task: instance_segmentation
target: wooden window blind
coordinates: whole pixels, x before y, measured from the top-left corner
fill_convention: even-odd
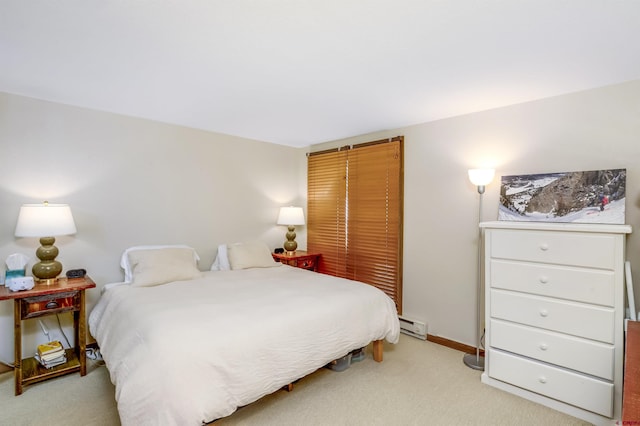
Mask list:
[[[361,281],[378,287],[393,299],[400,314],[402,307],[402,248],[403,184],[403,137],[398,137],[390,140],[378,141],[333,151],[310,154],[308,161],[308,250],[322,253],[319,272]]]
[[[309,251],[322,254],[318,267],[319,272],[342,277],[346,276],[346,173],[347,151],[332,151],[308,157],[308,194],[307,217],[307,246]]]

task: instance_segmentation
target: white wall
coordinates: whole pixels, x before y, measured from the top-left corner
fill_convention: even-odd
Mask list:
[[[0,207],[0,260],[17,251],[33,256],[37,242],[12,236],[20,204],[47,200],[71,204],[79,234],[58,239],[59,258],[66,268],[84,267],[100,285],[122,279],[118,258],[125,247],[145,243],[185,243],[193,245],[202,256],[201,269],[208,269],[219,243],[260,237],[273,247],[281,245],[285,230],[274,225],[279,205],[305,204],[307,151],[51,103],[0,93]],[[472,345],[475,339],[474,324],[478,194],[467,178],[468,168],[489,165],[497,167],[497,179],[487,188],[483,220],[496,219],[500,175],[614,168],[627,168],[627,223],[640,227],[640,79],[627,83],[404,128],[313,146],[312,150],[400,135],[405,135],[404,314],[429,322],[429,333]],[[0,359],[12,360],[12,302],[0,303]],[[640,295],[640,228],[628,240],[628,256],[637,275],[635,293]],[[41,337],[36,324],[30,324],[24,350]],[[297,230],[300,248],[306,247],[305,229]],[[98,299],[98,289],[88,293],[90,306]]]
[[[375,133],[313,146],[314,151],[342,145],[401,135],[405,136],[404,302],[404,315],[428,322],[429,333],[471,345],[475,344],[476,265],[478,198],[476,189],[467,178],[467,169],[483,166],[491,166],[497,168],[497,176],[485,194],[483,220],[497,220],[500,175],[621,168],[627,168],[626,222],[637,229],[628,239],[627,256],[636,275],[635,294],[640,294],[640,80],[627,83],[404,128]]]
[[[47,102],[0,93],[0,261],[0,274],[4,275],[4,260],[9,254],[21,252],[35,260],[36,239],[17,239],[13,236],[19,208],[22,204],[38,202],[67,203],[71,206],[78,231],[76,235],[56,238],[64,269],[85,268],[98,285],[123,280],[118,258],[126,247],[141,244],[185,243],[195,247],[201,257],[200,270],[209,269],[219,244],[260,238],[272,247],[282,246],[286,228],[274,225],[281,205],[303,205],[306,197],[306,162],[303,150]],[[13,302],[0,301],[0,360],[13,361]],[[44,339],[35,320],[26,323],[25,357]],[[100,288],[87,291],[88,308],[92,308],[100,294]],[[297,239],[301,248],[306,247],[305,231],[301,227]],[[48,317],[47,324],[55,328],[55,317]]]

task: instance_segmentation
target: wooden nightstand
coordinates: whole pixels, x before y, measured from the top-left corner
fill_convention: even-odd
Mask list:
[[[273,259],[281,263],[296,267],[313,271],[317,271],[318,263],[320,259],[321,254],[317,253],[308,253],[305,251],[296,251],[291,254],[283,253],[280,254],[272,253]]]
[[[72,279],[60,278],[52,285],[36,284],[32,290],[12,292],[6,287],[0,287],[0,300],[14,299],[14,322],[15,366],[14,370],[15,380],[15,395],[21,395],[23,386],[78,371],[82,377],[86,374],[86,330],[85,289],[97,287],[89,277]],[[23,320],[66,312],[73,312],[75,348],[66,349],[67,363],[48,369],[40,365],[33,357],[22,359],[22,341],[21,324]]]

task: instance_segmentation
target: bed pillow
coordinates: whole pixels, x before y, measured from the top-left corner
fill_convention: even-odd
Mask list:
[[[280,266],[281,264],[275,261],[272,256],[270,250],[266,244],[256,241],[257,242],[235,243],[227,246],[227,252],[230,266],[232,270],[235,270],[251,268],[260,268]]]
[[[124,251],[121,257],[121,267],[124,271],[125,276],[124,278],[124,282],[132,282],[133,273],[132,272],[132,268],[129,262],[129,253],[133,251],[142,250],[153,250],[171,248],[186,248],[192,250],[194,262],[197,263],[200,259],[194,248],[184,245],[141,245],[139,246],[134,246],[129,248]]]
[[[193,250],[189,248],[168,248],[164,249],[136,250],[130,252],[128,256],[132,271],[132,286],[152,286],[177,281],[190,280],[196,278],[200,278],[203,274],[197,269],[193,254]]]

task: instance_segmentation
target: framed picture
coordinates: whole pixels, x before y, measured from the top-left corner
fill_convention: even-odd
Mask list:
[[[603,170],[502,176],[501,180],[500,201],[498,220],[509,221],[529,221],[619,224],[625,224],[625,203],[626,169]]]

